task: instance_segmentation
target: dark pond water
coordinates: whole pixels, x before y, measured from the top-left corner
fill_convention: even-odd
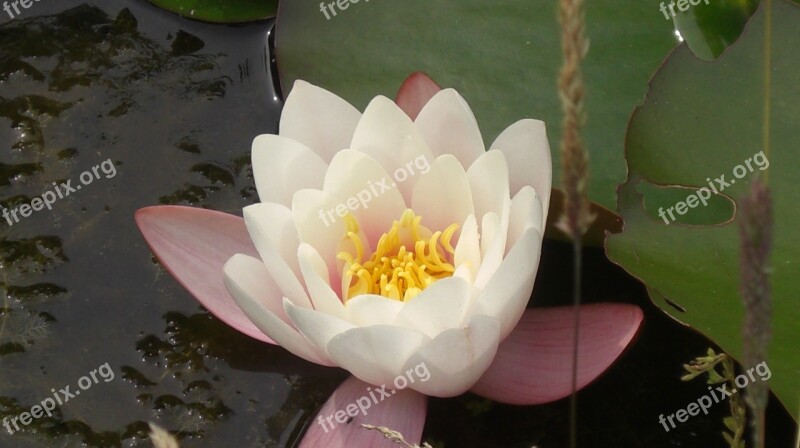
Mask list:
[[[282,102],[273,82],[273,66],[268,41],[272,21],[234,27],[196,23],[165,13],[141,1],[114,0],[92,3],[77,1],[37,2],[13,21],[4,16],[0,25],[0,206],[13,209],[69,181],[83,188],[12,224],[0,220],[0,418],[15,416],[68,385],[75,391],[79,379],[99,367],[97,383],[12,436],[0,427],[0,447],[145,447],[148,420],[179,434],[185,447],[286,447],[295,445],[309,419],[346,374],[300,361],[280,348],[263,345],[235,332],[205,312],[153,259],[132,221],[135,209],[154,204],[183,204],[238,213],[242,207],[257,200],[249,164],[249,147],[255,134],[275,132]],[[659,413],[669,413],[704,394],[705,385],[678,382],[682,363],[704,352],[710,343],[653,310],[639,284],[605,262],[600,250],[587,253],[587,301],[627,301],[647,308],[647,321],[638,342],[610,372],[580,394],[581,446],[721,447],[723,406],[666,434],[656,420]],[[502,406],[470,395],[456,399],[431,401],[425,439],[440,447],[564,447],[568,416],[568,401],[535,407]],[[547,243],[535,295],[537,306],[567,302],[569,295],[567,246]],[[788,415],[773,402],[770,412],[770,446],[790,446],[792,428]],[[91,183],[81,184],[80,174],[97,166]]]

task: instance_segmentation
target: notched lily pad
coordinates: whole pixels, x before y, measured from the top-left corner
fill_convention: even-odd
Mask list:
[[[797,355],[797,342],[800,338],[800,288],[797,283],[800,234],[797,224],[800,219],[800,188],[796,187],[800,161],[797,155],[800,130],[795,123],[800,113],[800,84],[796,83],[800,66],[800,5],[784,0],[773,0],[771,20],[771,103],[770,148],[763,148],[764,62],[766,11],[763,4],[752,18],[741,38],[713,63],[698,60],[685,45],[677,49],[654,76],[645,103],[635,110],[628,130],[626,147],[630,172],[628,181],[619,188],[619,211],[625,222],[623,233],[609,236],[606,249],[610,258],[646,283],[656,304],[677,319],[708,335],[732,356],[741,359],[743,311],[739,290],[739,257],[738,214],[729,223],[708,227],[669,225],[653,217],[654,191],[644,183],[698,187],[712,183],[737,202],[749,191],[752,180],[760,176],[771,186],[774,205],[774,247],[772,258],[773,335],[768,362],[773,374],[769,386],[797,417],[800,359]],[[710,206],[692,209],[692,219],[718,220],[722,211]],[[680,305],[685,312],[666,305],[666,299]]]

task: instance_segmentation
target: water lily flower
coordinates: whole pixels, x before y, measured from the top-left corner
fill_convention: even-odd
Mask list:
[[[464,99],[453,89],[441,89],[425,75],[417,72],[405,81],[395,101],[378,95],[362,113],[337,95],[298,80],[287,98],[280,122],[280,134],[256,136],[252,150],[253,173],[261,202],[244,208],[244,218],[207,210],[170,206],[139,209],[135,221],[159,260],[209,311],[234,328],[264,342],[277,344],[309,362],[346,369],[354,376],[339,387],[317,416],[323,421],[367,393],[369,385],[393,387],[396,378],[422,365],[430,375],[374,405],[367,415],[359,413],[349,425],[311,425],[301,446],[379,446],[381,434],[359,428],[361,422],[390,427],[419,442],[425,419],[426,396],[449,397],[469,391],[505,403],[538,404],[570,395],[572,363],[572,311],[568,308],[526,309],[537,272],[551,189],[551,156],[543,122],[527,119],[514,123],[498,136],[487,152],[476,120]],[[637,306],[601,303],[583,308],[577,383],[582,388],[604,371],[631,341],[643,317]]]

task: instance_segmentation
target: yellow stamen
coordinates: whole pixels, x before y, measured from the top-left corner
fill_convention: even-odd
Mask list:
[[[340,252],[337,257],[345,262],[342,280],[345,301],[359,294],[374,294],[405,302],[420,294],[424,289],[440,279],[452,276],[455,270],[452,263],[455,251],[450,241],[458,228],[458,224],[452,224],[443,231],[436,231],[427,241],[423,235],[430,235],[430,231],[421,225],[422,217],[417,215],[410,209],[406,209],[398,221],[394,221],[391,228],[379,238],[377,245],[372,255],[364,261],[364,245],[360,236],[358,223],[352,215],[345,217],[346,229],[345,240],[352,249]]]

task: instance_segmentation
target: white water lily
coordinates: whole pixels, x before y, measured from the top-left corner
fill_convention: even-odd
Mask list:
[[[431,371],[430,380],[408,386],[429,396],[455,396],[468,390],[491,365],[500,342],[509,335],[525,310],[537,272],[551,184],[550,152],[543,122],[529,119],[518,121],[501,133],[487,152],[476,120],[464,99],[453,89],[440,90],[422,108],[414,120],[393,101],[380,95],[370,102],[363,114],[338,96],[306,82],[297,81],[287,99],[277,135],[261,135],[253,142],[253,171],[261,203],[244,208],[244,222],[261,258],[238,253],[225,264],[225,285],[249,319],[272,340],[298,356],[318,364],[339,366],[369,384],[389,384],[398,376],[423,362]]]
[[[530,405],[556,401],[589,384],[610,366],[633,339],[644,317],[637,306],[609,302],[582,306],[578,360],[573,359],[574,308],[525,308],[537,270],[551,182],[550,155],[542,122],[522,119],[503,132],[487,152],[471,110],[455,91],[445,90],[419,71],[406,78],[394,103],[381,96],[372,101],[363,115],[337,96],[300,81],[288,98],[281,121],[281,134],[256,137],[252,160],[261,203],[244,209],[245,218],[207,209],[177,206],[154,206],[137,210],[136,223],[161,264],[209,311],[236,330],[266,343],[278,344],[309,361],[347,369],[364,381],[350,376],[328,398],[303,436],[300,447],[382,446],[382,434],[363,430],[362,424],[390,427],[419,443],[427,413],[426,395],[450,396],[467,390],[500,403]],[[341,421],[345,403],[363,403],[370,390],[380,394],[368,411]],[[578,368],[573,384],[573,362]]]

